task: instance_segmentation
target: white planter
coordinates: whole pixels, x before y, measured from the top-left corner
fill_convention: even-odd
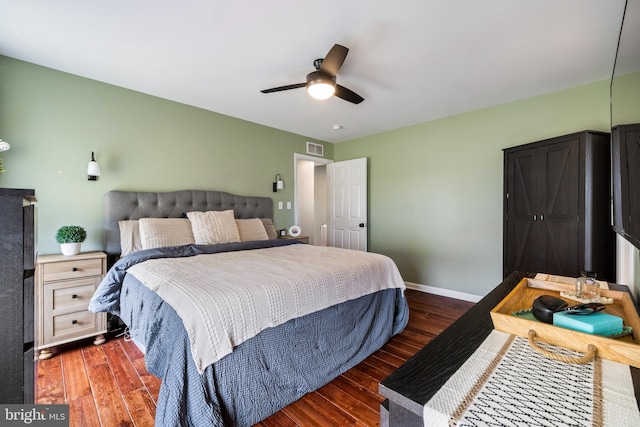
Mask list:
[[[81,252],[80,251],[81,247],[81,243],[64,243],[60,244],[62,254],[66,256],[71,256],[76,255]]]

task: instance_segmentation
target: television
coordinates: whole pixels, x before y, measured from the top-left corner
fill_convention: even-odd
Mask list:
[[[618,46],[612,75],[610,92],[611,98],[611,121],[612,127],[611,138],[613,222],[613,229],[640,250],[640,0],[627,0],[619,34]]]

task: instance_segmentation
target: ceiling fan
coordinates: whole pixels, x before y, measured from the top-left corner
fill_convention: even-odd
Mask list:
[[[324,59],[315,59],[314,64],[316,70],[308,74],[305,83],[300,83],[277,87],[269,89],[261,90],[262,93],[270,93],[306,87],[309,94],[316,99],[326,99],[334,95],[351,103],[358,104],[364,100],[364,98],[347,88],[336,83],[336,74],[344,62],[349,49],[336,43],[327,54]]]

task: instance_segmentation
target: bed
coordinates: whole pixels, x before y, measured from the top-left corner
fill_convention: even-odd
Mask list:
[[[277,238],[273,224],[273,202],[269,198],[239,196],[217,191],[185,190],[165,193],[112,191],[105,195],[105,250],[113,264],[91,300],[89,308],[92,312],[107,312],[119,317],[127,325],[130,335],[143,350],[148,371],[162,380],[156,412],[156,426],[251,426],[308,393],[321,387],[374,352],[407,325],[408,312],[402,279],[393,261],[382,255],[336,248],[312,246],[293,240]]]

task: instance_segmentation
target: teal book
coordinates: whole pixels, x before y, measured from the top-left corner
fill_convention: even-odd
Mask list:
[[[623,328],[623,318],[602,312],[585,315],[568,314],[567,312],[561,311],[553,314],[553,325],[591,334],[606,335],[621,333]]]

